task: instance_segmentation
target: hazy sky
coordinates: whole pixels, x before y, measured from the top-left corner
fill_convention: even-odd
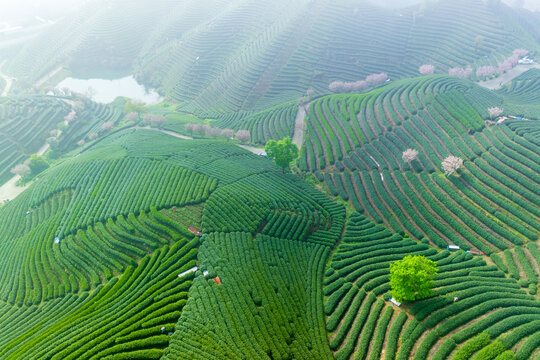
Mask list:
[[[0,0],[0,21],[11,23],[16,23],[22,20],[35,17],[35,16],[46,17],[57,17],[76,9],[86,2],[86,0]]]

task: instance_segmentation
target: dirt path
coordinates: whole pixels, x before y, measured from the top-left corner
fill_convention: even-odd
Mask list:
[[[14,78],[12,78],[4,74],[0,71],[0,77],[1,77],[5,80],[6,84],[6,85],[3,91],[0,96],[7,96],[12,86]],[[4,60],[0,65],[0,70],[6,62],[8,60]]]
[[[512,69],[508,71],[502,75],[490,80],[479,82],[477,84],[491,90],[495,90],[500,88],[506,83],[511,81],[523,73],[531,69],[535,68],[540,69],[540,64],[536,63],[530,65],[519,65]]]
[[[292,141],[294,143],[300,148],[302,147],[305,127],[305,117],[307,112],[306,109],[309,105],[299,105],[298,107],[298,111],[296,116],[293,136]]]
[[[47,74],[37,81],[34,85],[37,87],[39,87],[49,80],[59,72],[62,70],[62,66],[59,66]]]

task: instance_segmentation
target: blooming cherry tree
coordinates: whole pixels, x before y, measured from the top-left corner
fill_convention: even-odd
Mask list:
[[[442,161],[442,168],[444,172],[445,175],[450,175],[456,172],[463,164],[463,159],[455,156],[450,155]]]
[[[414,160],[417,159],[419,153],[418,150],[409,148],[404,151],[403,150],[402,157],[403,161],[409,163]]]
[[[433,65],[429,64],[424,64],[419,67],[419,72],[423,75],[430,75],[434,74],[435,68]]]

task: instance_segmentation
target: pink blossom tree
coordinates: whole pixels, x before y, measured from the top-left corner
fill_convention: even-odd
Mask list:
[[[58,129],[54,129],[50,131],[49,134],[53,137],[58,137],[61,133],[62,132]]]
[[[145,114],[143,118],[143,121],[147,124],[151,126],[161,127],[166,121],[166,119],[163,115]]]
[[[114,123],[112,121],[108,121],[106,122],[101,125],[101,129],[105,131],[107,131],[113,128],[114,127]]]
[[[417,159],[419,153],[418,150],[409,148],[404,151],[403,150],[402,157],[403,161],[409,163]]]
[[[383,84],[388,79],[388,75],[385,73],[381,73],[377,74],[374,74],[367,76],[365,80],[369,86],[377,86]]]
[[[450,76],[456,76],[463,79],[471,77],[472,73],[472,69],[469,67],[465,69],[459,67],[455,67],[448,70],[450,71],[448,72]]]
[[[95,133],[91,133],[88,135],[88,139],[90,140],[93,140],[97,138],[98,137],[98,133],[94,132]]]
[[[201,134],[202,132],[202,126],[199,124],[192,124],[192,132],[193,132]]]
[[[139,113],[137,112],[131,112],[126,115],[126,120],[131,122],[135,122],[139,120]]]
[[[202,126],[204,133],[205,136],[211,136],[211,126],[207,124]]]
[[[76,118],[76,113],[75,111],[71,111],[69,114],[64,117],[64,120],[68,123],[69,123]]]
[[[491,66],[483,66],[478,68],[476,73],[478,77],[488,77],[494,75],[496,71],[495,67]]]
[[[209,136],[216,138],[221,135],[222,130],[221,129],[216,127],[217,128],[211,127],[209,131]]]
[[[447,157],[443,160],[441,165],[445,175],[451,175],[457,171],[463,164],[463,159],[452,155]]]
[[[310,96],[310,98],[314,96],[315,95],[315,91],[311,88],[309,89],[308,89],[306,93],[309,98]]]
[[[16,175],[18,175],[22,177],[30,174],[30,170],[31,171],[29,166],[25,164],[18,164],[10,170],[10,172]]]
[[[336,93],[343,92],[346,90],[346,86],[344,82],[342,81],[335,81],[329,84],[329,88],[331,91]]]
[[[190,123],[186,123],[184,126],[185,131],[189,133],[190,135],[191,137],[193,133],[193,128],[194,124]]]
[[[492,119],[497,117],[503,113],[503,109],[502,109],[498,107],[491,107],[487,109],[489,114]]]
[[[230,129],[223,129],[221,132],[221,136],[227,139],[227,140],[231,139],[234,135],[234,130]]]
[[[525,49],[519,48],[521,49],[515,49],[512,54],[518,56],[518,58],[522,58],[528,55],[529,51]]]
[[[86,144],[84,143],[86,143],[84,139],[81,139],[81,140],[77,142],[78,147],[79,146],[82,146]]]
[[[235,136],[239,141],[244,143],[250,141],[250,132],[247,130],[238,130],[235,135]]]
[[[435,70],[435,68],[433,65],[429,64],[424,64],[420,66],[419,69],[420,74],[425,75],[430,75],[434,74]]]

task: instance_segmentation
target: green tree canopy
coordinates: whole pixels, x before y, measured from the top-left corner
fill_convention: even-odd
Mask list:
[[[412,301],[422,299],[431,295],[433,284],[432,280],[438,271],[436,263],[420,255],[409,255],[400,260],[390,264],[390,284],[392,291],[392,296],[398,301]]]
[[[265,150],[269,158],[274,160],[278,166],[282,167],[283,171],[288,167],[292,161],[298,157],[298,148],[296,144],[292,142],[290,137],[286,137],[278,141],[272,140],[268,141],[265,147]]]

